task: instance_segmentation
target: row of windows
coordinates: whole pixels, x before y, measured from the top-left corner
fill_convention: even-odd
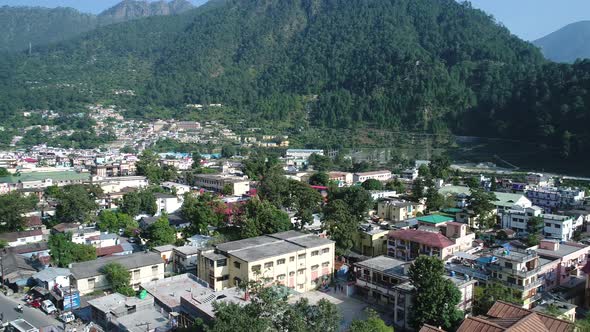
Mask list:
[[[274,263],[275,262],[272,261],[264,263],[264,268],[270,268],[274,266]],[[282,265],[286,263],[286,259],[282,258],[284,259],[278,259],[276,262],[277,265]],[[259,265],[254,265],[251,269],[253,272],[258,271],[260,271],[261,266]],[[320,250],[316,250],[311,252],[311,256],[314,257],[320,255]],[[329,248],[325,248],[321,250],[321,254],[329,253],[330,249]],[[306,258],[306,254],[301,254],[297,256],[299,260],[302,260]],[[240,267],[241,269],[241,263],[237,262],[234,262],[234,267],[239,269]],[[289,262],[294,262],[296,257],[292,256],[290,257],[289,258]]]
[[[261,266],[262,265],[255,265],[251,267],[252,272],[260,272]],[[264,264],[265,269],[266,268],[269,268],[273,266],[273,262],[268,262]],[[329,267],[330,263],[331,262],[324,262],[321,264],[323,268]],[[313,265],[312,267],[311,265],[311,270],[314,271],[318,269],[319,267],[319,265]],[[303,274],[305,270],[305,268],[298,270],[299,274]],[[293,273],[294,275],[294,272],[290,272]]]

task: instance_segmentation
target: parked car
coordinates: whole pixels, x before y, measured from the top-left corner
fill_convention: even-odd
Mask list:
[[[71,312],[63,312],[59,317],[60,320],[66,323],[69,323],[74,321],[75,319],[75,317],[73,313]]]
[[[57,310],[57,309],[54,305],[50,300],[44,300],[41,304],[41,309],[48,314],[51,314]]]
[[[39,299],[33,299],[27,302],[27,303],[30,307],[35,308],[40,308],[41,306],[41,300]]]

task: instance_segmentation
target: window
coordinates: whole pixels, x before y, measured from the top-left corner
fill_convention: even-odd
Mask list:
[[[561,228],[561,225],[557,224],[555,224],[554,227],[558,229]]]
[[[277,265],[281,265],[285,264],[286,260],[284,259],[280,259],[278,260],[277,261]]]
[[[298,287],[299,289],[303,289],[304,288],[304,284],[299,284]]]
[[[264,263],[264,268],[269,268],[273,267],[273,262],[268,262]]]
[[[551,224],[549,223],[545,223],[546,228],[547,227],[551,227]]]
[[[139,279],[140,277],[140,270],[138,269],[136,270],[134,270],[133,273],[133,279]]]
[[[290,262],[294,262],[295,258],[294,256],[291,256],[289,259]]]
[[[151,267],[152,271],[152,274],[158,274],[158,267],[159,266],[155,265]]]
[[[224,275],[221,277],[217,277],[216,280],[218,282],[226,281],[229,280],[229,275]]]
[[[305,273],[305,269],[299,269],[298,272],[299,275],[303,275]]]
[[[314,256],[318,256],[319,255],[319,251],[315,250],[317,251],[312,251],[311,254],[312,258]]]
[[[264,279],[263,277],[263,282],[266,284],[273,282],[273,278],[269,277],[265,277]]]
[[[241,267],[241,263],[236,261],[236,262],[233,263],[235,268],[240,269]]]
[[[312,271],[316,271],[319,267],[319,265],[313,265],[311,268]]]
[[[324,262],[323,264],[322,262],[322,267],[327,267],[331,264],[328,262]]]
[[[260,272],[261,268],[261,265],[254,265],[253,267],[252,265],[251,271],[254,272]]]
[[[217,267],[222,267],[227,266],[227,259],[220,259],[222,260],[217,260],[216,263]]]
[[[505,262],[505,267],[508,268],[513,268],[513,264],[510,262]]]
[[[322,254],[329,253],[330,252],[330,248],[326,248],[322,249]]]
[[[88,286],[91,290],[92,289],[95,287],[95,278],[91,278],[89,279],[88,280]]]
[[[291,277],[294,277],[295,275],[295,271],[294,273],[293,271],[289,273],[290,278]]]
[[[301,259],[299,260],[304,259],[306,258],[306,254],[300,254],[299,256],[298,254],[298,259]]]
[[[285,279],[285,274],[282,274],[277,276],[277,280],[282,281]]]

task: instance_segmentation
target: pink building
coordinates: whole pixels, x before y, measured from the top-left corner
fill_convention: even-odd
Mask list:
[[[581,277],[584,273],[583,268],[587,261],[587,257],[590,250],[590,247],[582,244],[570,242],[562,243],[556,240],[550,240],[546,239],[541,241],[537,249],[536,250],[540,257],[557,262],[554,278],[555,284],[552,286],[558,286],[567,283],[573,277]]]

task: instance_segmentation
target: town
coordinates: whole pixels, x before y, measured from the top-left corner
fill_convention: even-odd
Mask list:
[[[231,325],[224,310],[238,307],[259,310],[269,301],[267,292],[280,293],[285,306],[308,306],[311,311],[334,309],[309,324],[324,324],[328,330],[351,330],[380,321],[400,331],[473,331],[491,326],[504,329],[537,322],[550,331],[566,331],[586,322],[583,316],[590,303],[590,248],[588,183],[534,173],[467,173],[457,168],[445,156],[399,163],[390,168],[359,164],[349,158],[331,157],[322,149],[282,149],[280,154],[266,147],[250,147],[244,156],[238,147],[208,154],[197,151],[155,153],[147,146],[137,155],[112,146],[109,150],[68,150],[44,146],[1,154],[0,201],[2,286],[7,297],[0,298],[3,323],[93,331],[168,331],[186,328],[197,331],[211,325],[221,331]],[[175,127],[191,132],[203,129],[198,123],[176,123]]]

